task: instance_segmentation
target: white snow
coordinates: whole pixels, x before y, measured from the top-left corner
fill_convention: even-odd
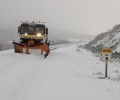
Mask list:
[[[80,47],[78,51],[78,45],[70,45],[68,46],[61,47],[51,51],[50,55],[45,59],[43,59],[40,55],[36,54],[26,55],[28,54],[15,54],[13,50],[3,51],[0,52],[0,100],[120,100],[120,80],[118,80],[120,77],[120,66],[119,62],[114,61],[108,64],[108,77],[110,78],[105,79],[101,79],[97,77],[104,77],[105,66],[104,62],[101,62],[99,57],[97,55],[85,50],[81,48]]]
[[[119,44],[116,49],[115,51],[119,52],[120,54],[120,44]]]

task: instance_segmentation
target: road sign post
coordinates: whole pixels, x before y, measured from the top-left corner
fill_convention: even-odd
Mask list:
[[[103,48],[102,51],[102,61],[105,62],[105,78],[107,78],[108,74],[108,62],[111,62],[112,56],[112,50],[109,48]]]
[[[106,60],[105,65],[105,78],[107,78],[108,66],[107,62],[108,63]]]

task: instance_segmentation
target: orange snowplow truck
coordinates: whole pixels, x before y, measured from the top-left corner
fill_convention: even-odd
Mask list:
[[[41,54],[43,54],[45,58],[47,57],[50,51],[49,46],[50,43],[48,41],[48,29],[45,25],[45,22],[36,22],[32,21],[34,22],[30,22],[26,21],[28,22],[21,22],[21,24],[18,28],[18,33],[20,38],[20,42],[15,42],[14,40],[13,45],[14,43],[14,49],[15,53],[23,53],[23,49],[25,49],[26,54],[27,54],[31,53],[29,51],[29,49],[40,49]]]

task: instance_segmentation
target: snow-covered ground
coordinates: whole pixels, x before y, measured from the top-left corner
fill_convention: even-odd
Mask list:
[[[52,50],[49,56],[45,59],[44,59],[39,55],[34,53],[30,55],[24,54],[15,54],[13,50],[1,51],[0,54],[0,100],[120,100],[120,66],[119,62],[114,61],[108,64],[108,79],[101,79],[98,77],[104,77],[105,65],[96,54],[94,54],[84,49],[80,48],[79,49],[77,44],[75,45],[76,44],[62,47]]]

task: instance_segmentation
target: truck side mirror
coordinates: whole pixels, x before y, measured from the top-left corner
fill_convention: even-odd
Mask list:
[[[18,33],[20,33],[20,27],[18,27]]]
[[[48,34],[48,28],[46,28],[46,34]]]

